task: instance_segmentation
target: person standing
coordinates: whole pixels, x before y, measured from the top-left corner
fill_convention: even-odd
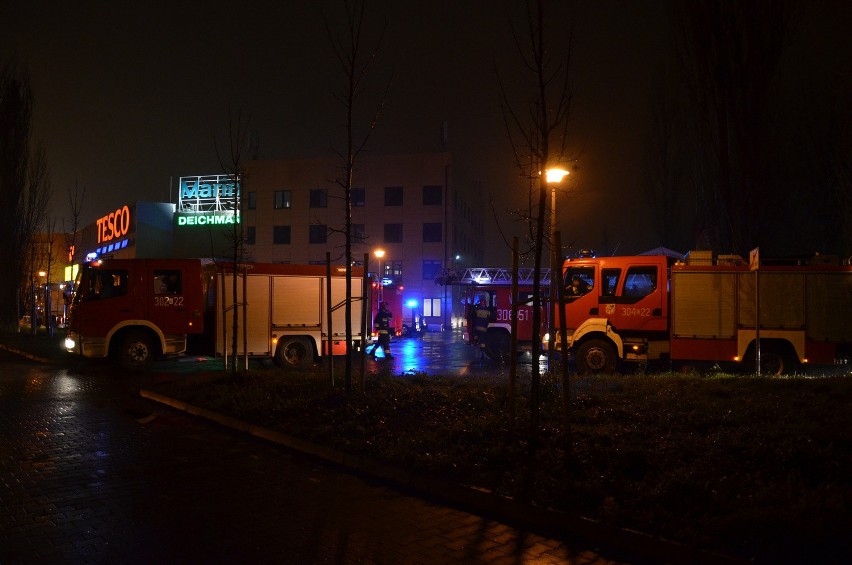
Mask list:
[[[487,332],[491,314],[484,297],[480,297],[474,312],[474,320],[475,338],[480,348],[480,359],[484,356],[484,349],[486,341]]]
[[[391,322],[393,317],[387,302],[382,302],[378,311],[374,319],[374,323],[378,336],[377,344],[373,349],[371,354],[375,357],[376,349],[381,347],[385,358],[392,358],[390,347],[390,336]]]

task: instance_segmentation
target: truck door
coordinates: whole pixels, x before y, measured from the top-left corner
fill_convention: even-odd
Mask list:
[[[595,272],[597,268],[593,265],[584,265],[582,266],[570,266],[565,272],[564,282],[565,288],[565,306],[567,327],[569,331],[576,330],[586,319],[599,317],[603,315],[600,311],[598,302],[599,286],[596,281]],[[557,316],[556,325],[558,326],[559,320]]]
[[[623,279],[616,285],[614,294],[601,296],[601,314],[606,316],[619,332],[634,330],[645,331],[665,331],[667,327],[666,313],[664,308],[667,297],[666,275],[659,264],[637,265],[627,265],[624,270]]]
[[[188,264],[166,263],[151,266],[148,274],[141,282],[140,296],[147,307],[147,318],[166,334],[186,334],[202,330],[201,305],[200,272]]]
[[[136,299],[127,268],[88,267],[87,271],[81,279],[82,288],[77,290],[77,319],[73,329],[83,335],[105,337],[108,332],[119,323],[134,315]]]

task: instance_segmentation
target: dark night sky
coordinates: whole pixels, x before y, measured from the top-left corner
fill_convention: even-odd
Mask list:
[[[67,218],[67,191],[76,181],[87,189],[84,223],[127,201],[167,199],[179,175],[219,173],[213,138],[225,141],[228,106],[250,116],[264,159],[327,154],[343,146],[343,108],[332,99],[332,89],[343,81],[321,21],[320,6],[333,16],[339,15],[338,1],[150,2],[132,5],[100,1],[55,3],[38,0],[14,3],[0,22],[0,33],[30,70],[36,98],[35,135],[47,148],[54,188],[53,215]],[[394,72],[385,112],[369,146],[376,153],[438,150],[442,122],[449,123],[449,147],[467,176],[481,180],[485,194],[493,194],[501,210],[526,189],[510,161],[511,154],[499,110],[494,66],[516,86],[520,67],[508,21],[522,25],[521,3],[498,0],[436,0],[425,2],[383,0],[370,9],[369,31],[388,21],[387,35],[375,67],[374,91]],[[618,253],[638,252],[657,245],[642,211],[638,181],[653,75],[668,45],[665,3],[647,0],[632,1],[605,0],[561,4],[550,31],[554,39],[574,30],[572,74],[576,86],[570,127],[575,148],[583,147],[581,164],[558,208],[563,239],[582,247],[618,247]],[[507,252],[499,246],[485,255],[490,263],[509,264]],[[496,239],[496,226],[486,223],[487,239]],[[520,229],[504,219],[508,231]]]

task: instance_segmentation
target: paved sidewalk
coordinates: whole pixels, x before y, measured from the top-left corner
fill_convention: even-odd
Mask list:
[[[245,563],[615,563],[582,541],[534,532],[526,527],[456,509],[426,497],[408,495],[379,481],[301,456],[279,446],[139,398],[127,380],[114,379],[100,371],[89,375],[27,361],[13,361],[2,351],[0,383],[0,563]]]

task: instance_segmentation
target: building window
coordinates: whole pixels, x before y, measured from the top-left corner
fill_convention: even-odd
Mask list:
[[[442,225],[439,221],[438,223],[423,223],[423,242],[425,243],[442,242]]]
[[[291,244],[291,225],[277,225],[273,227],[273,244]]]
[[[352,239],[354,243],[364,243],[366,239],[365,228],[365,224],[352,224]]]
[[[309,225],[309,244],[325,244],[327,241],[327,226],[319,224]]]
[[[365,207],[365,187],[355,187],[351,189],[351,205],[354,207]]]
[[[402,269],[402,260],[397,260],[395,261],[388,261],[384,263],[383,268],[383,277],[390,278],[394,279],[402,277],[403,272]]]
[[[291,208],[291,190],[280,190],[274,192],[274,209],[287,209]]]
[[[424,260],[422,264],[423,266],[423,280],[434,280],[440,274],[441,264],[441,260]]]
[[[442,205],[442,186],[423,186],[423,205]]]
[[[399,223],[395,223],[393,224],[384,224],[384,243],[402,243],[403,239],[403,224]]]
[[[255,210],[256,209],[256,205],[257,193],[254,191],[250,191],[249,193],[248,191],[247,209],[251,210]]]
[[[245,234],[245,243],[248,245],[254,245],[256,242],[256,226],[247,226]]]
[[[311,189],[310,194],[310,208],[327,208],[328,193],[327,189]]]
[[[424,317],[441,317],[441,298],[425,298],[423,301],[423,309],[422,313]]]
[[[403,206],[403,187],[385,187],[384,202],[384,206]]]

